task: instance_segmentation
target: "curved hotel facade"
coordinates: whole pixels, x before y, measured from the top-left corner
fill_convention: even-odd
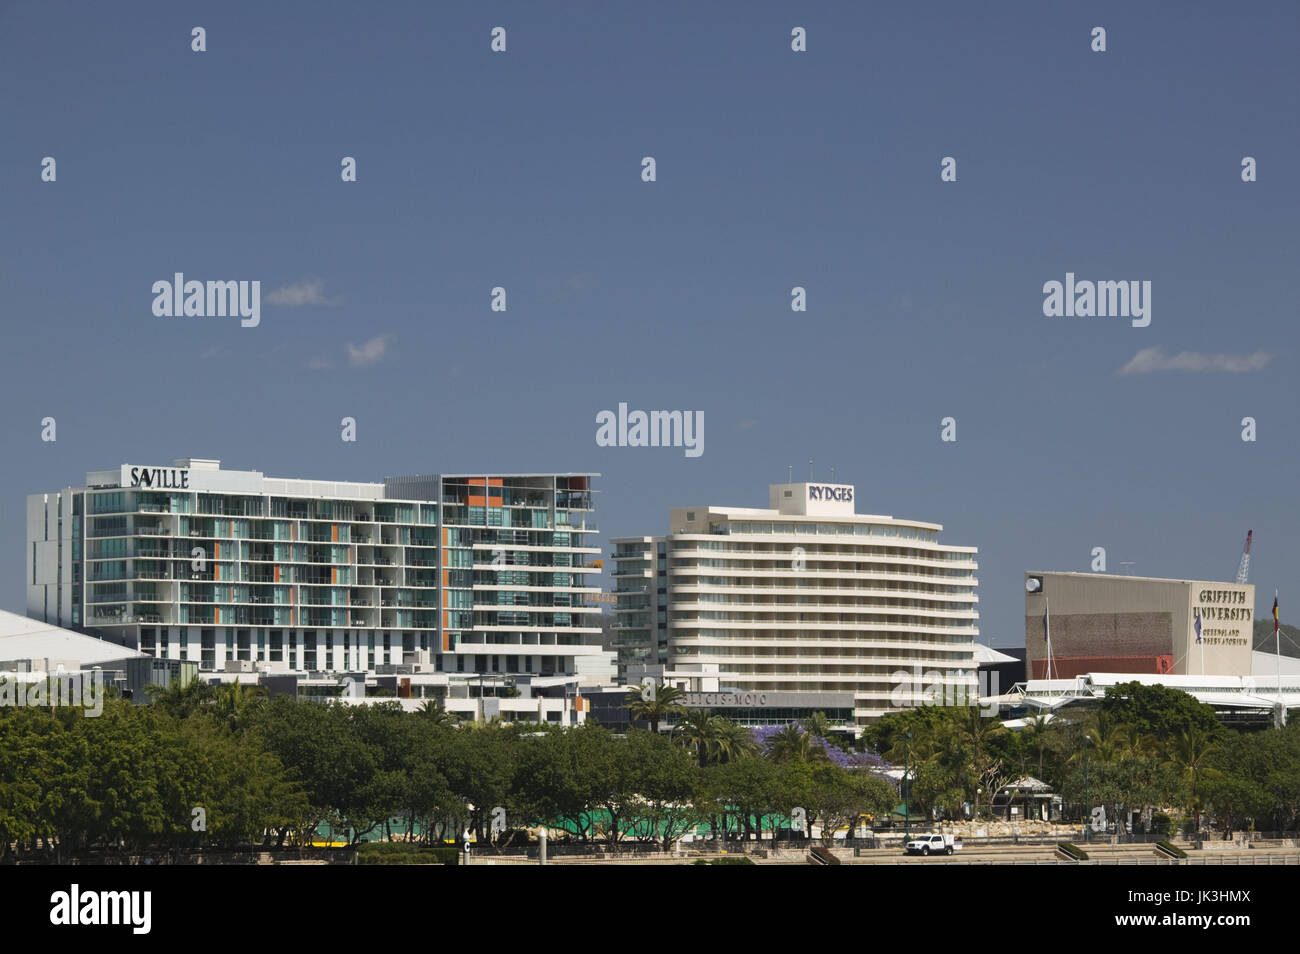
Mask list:
[[[895,708],[918,703],[924,690],[974,698],[976,690],[975,640],[978,633],[976,548],[941,544],[939,524],[855,513],[853,486],[795,483],[770,486],[769,509],[701,506],[671,509],[669,535],[613,539],[617,597],[615,646],[621,671],[656,665],[676,674],[707,673],[719,692],[755,721],[781,717],[776,708],[834,710],[855,730]],[[900,686],[899,671],[906,671],[910,680]]]
[[[594,474],[441,475],[389,478],[375,484],[268,478],[259,472],[222,470],[216,460],[183,459],[168,467],[123,466],[87,474],[85,487],[28,496],[28,615],[166,658],[196,660],[202,670],[370,672],[385,666],[499,681],[569,676],[579,685],[610,681],[613,663],[600,645],[599,606],[586,604],[600,548],[591,544],[597,529],[590,524]]]

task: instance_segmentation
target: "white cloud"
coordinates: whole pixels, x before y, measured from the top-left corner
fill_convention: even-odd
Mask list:
[[[309,279],[287,285],[273,290],[267,294],[266,299],[269,304],[291,307],[296,307],[313,304],[328,304],[327,300],[323,294],[323,282],[318,279]]]
[[[383,359],[394,338],[393,335],[385,333],[368,340],[357,346],[349,342],[346,346],[350,362],[354,366],[363,366],[377,363]]]
[[[1261,350],[1249,355],[1233,354],[1206,354],[1194,352],[1181,352],[1170,357],[1157,347],[1140,349],[1133,358],[1115,373],[1120,375],[1141,374],[1166,371],[1213,372],[1247,372],[1259,370],[1266,366],[1274,355]]]

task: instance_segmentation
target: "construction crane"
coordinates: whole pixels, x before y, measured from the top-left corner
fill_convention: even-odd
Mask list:
[[[1243,585],[1247,583],[1250,566],[1250,549],[1252,540],[1253,530],[1248,530],[1244,549],[1240,561],[1236,579],[1236,583]]]

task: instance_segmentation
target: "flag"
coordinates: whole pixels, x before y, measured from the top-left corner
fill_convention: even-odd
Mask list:
[[[1275,637],[1277,636],[1279,628],[1279,618],[1278,599],[1276,594],[1273,609],[1273,617],[1275,625]]]
[[[1194,628],[1196,636],[1196,641],[1198,644],[1202,642],[1201,631],[1201,619],[1199,615],[1199,611],[1196,611],[1194,624]]]

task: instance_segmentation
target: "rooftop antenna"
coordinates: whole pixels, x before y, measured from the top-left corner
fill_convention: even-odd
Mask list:
[[[792,476],[792,465],[788,465],[788,483],[793,483]]]
[[[831,477],[831,483],[834,484],[835,472],[835,468],[831,467],[830,471]]]
[[[1236,579],[1237,584],[1242,585],[1247,584],[1250,566],[1250,551],[1253,533],[1253,530],[1248,530],[1244,549],[1240,561]]]
[[[812,458],[810,458],[809,465],[809,481],[813,481],[813,464],[814,462]]]

